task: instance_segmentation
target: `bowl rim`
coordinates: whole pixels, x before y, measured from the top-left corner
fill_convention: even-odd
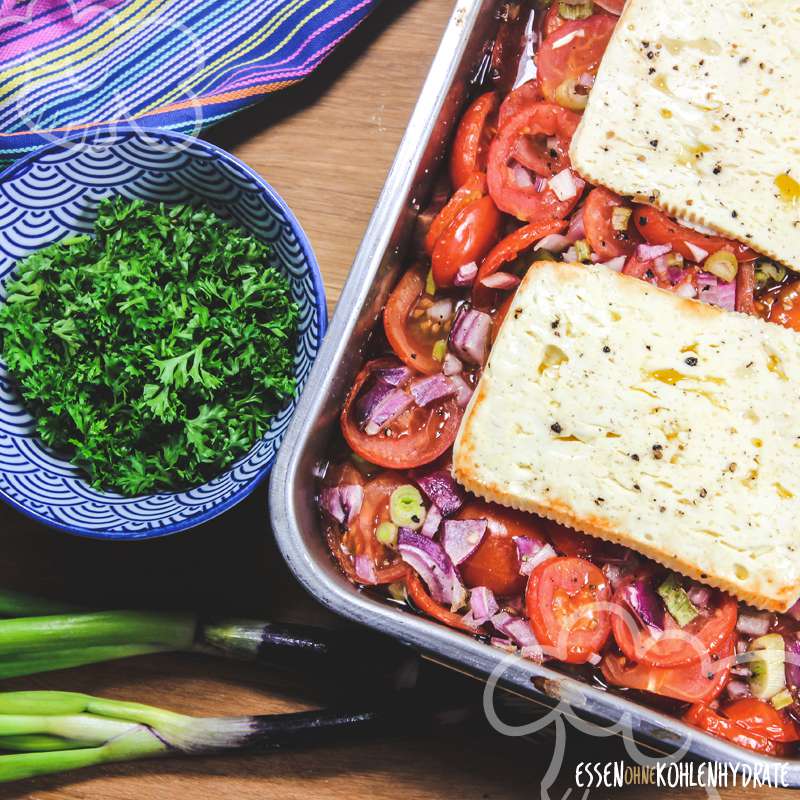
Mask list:
[[[150,134],[168,137],[183,143],[200,145],[249,176],[284,214],[297,239],[311,273],[315,310],[317,315],[320,341],[324,338],[328,326],[327,301],[319,264],[307,234],[292,210],[270,183],[252,168],[228,151],[204,139],[168,129],[127,123],[111,123],[101,126],[88,128],[47,143],[14,161],[0,172],[0,184],[16,174],[19,170],[50,152],[76,142],[91,145],[96,138],[105,135],[132,133],[140,136]],[[0,487],[0,498],[25,516],[50,528],[89,539],[129,541],[153,539],[189,530],[223,514],[252,494],[265,480],[271,471],[278,454],[277,449],[271,460],[266,463],[251,480],[222,502],[202,513],[169,525],[138,531],[95,530],[61,523],[22,506]],[[302,390],[292,400],[295,410]],[[182,492],[163,492],[159,495],[179,494]]]

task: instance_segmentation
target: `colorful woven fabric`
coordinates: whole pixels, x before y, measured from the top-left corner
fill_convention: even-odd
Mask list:
[[[87,126],[120,121],[196,134],[203,128],[310,74],[348,33],[363,20],[378,0],[101,0],[0,0],[0,161],[10,161],[48,141]]]

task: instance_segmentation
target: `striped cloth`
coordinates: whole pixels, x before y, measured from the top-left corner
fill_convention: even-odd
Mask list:
[[[123,121],[193,134],[271,93],[297,82],[313,71],[345,36],[366,17],[379,0],[100,0],[0,0],[0,161],[7,162],[43,144],[87,126]]]

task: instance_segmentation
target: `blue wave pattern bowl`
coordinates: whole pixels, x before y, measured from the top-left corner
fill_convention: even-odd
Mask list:
[[[3,285],[19,260],[44,246],[74,234],[91,233],[99,201],[109,195],[170,203],[201,202],[273,246],[279,265],[290,280],[292,294],[300,309],[299,335],[294,363],[299,392],[306,380],[327,324],[324,290],[313,252],[296,218],[272,188],[244,164],[212,144],[171,132],[116,126],[57,141],[14,164],[0,176],[0,303],[4,297]],[[101,538],[138,539],[174,533],[207,521],[244,499],[267,475],[294,410],[297,396],[276,416],[268,433],[243,457],[212,481],[189,491],[128,498],[92,489],[77,468],[48,450],[35,436],[32,421],[10,381],[5,367],[0,360],[0,495],[17,509],[43,523],[73,533]]]

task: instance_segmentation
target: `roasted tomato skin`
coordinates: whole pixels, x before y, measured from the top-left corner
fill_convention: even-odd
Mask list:
[[[768,316],[769,321],[800,332],[800,281],[795,281],[786,285],[777,293]]]
[[[588,195],[583,208],[583,215],[586,238],[594,252],[604,261],[621,256],[630,256],[641,239],[632,220],[629,220],[627,230],[619,231],[613,227],[612,220],[614,209],[626,205],[621,197],[602,187],[596,187]]]
[[[465,181],[451,196],[432,221],[425,238],[425,251],[431,255],[439,238],[448,229],[460,212],[473,202],[487,194],[487,185],[485,172],[473,172]]]
[[[749,730],[736,722],[718,713],[705,704],[698,703],[691,706],[683,716],[685,721],[711,734],[728,740],[740,746],[766,755],[781,756],[785,753],[785,745],[781,742],[774,741],[761,733]]]
[[[491,91],[478,97],[468,108],[462,117],[456,132],[451,150],[450,163],[450,173],[453,189],[459,189],[475,171],[485,171],[489,143],[494,133],[493,119],[496,114],[499,102],[497,92]]]

